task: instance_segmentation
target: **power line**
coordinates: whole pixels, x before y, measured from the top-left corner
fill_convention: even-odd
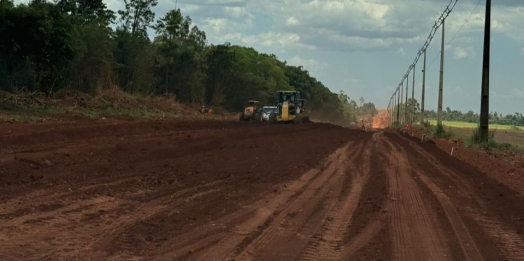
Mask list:
[[[483,0],[479,0],[476,5],[475,7],[469,15],[464,21],[460,28],[455,33],[451,39],[446,45],[447,48],[455,38],[460,32],[467,23],[478,7],[482,1]],[[440,52],[438,52],[438,53],[432,61],[427,68],[427,69],[431,68],[431,67],[436,60],[440,54]],[[417,82],[421,77],[423,76],[419,76],[417,79]]]
[[[454,40],[458,33],[460,33],[460,32],[469,20],[480,4],[482,0],[479,0],[472,12],[469,15],[465,20],[461,27],[459,29],[453,36],[449,42],[448,42],[446,46],[449,46],[452,41]]]
[[[440,26],[441,26],[443,21],[447,18],[455,6],[457,4],[458,0],[450,0],[449,4],[447,5],[445,9],[437,20],[434,24],[430,33],[423,46],[418,52],[413,63],[409,66],[407,71],[405,75],[403,76],[402,80],[395,91],[396,92],[400,90],[404,83],[404,81],[408,76],[411,70],[414,68],[420,57],[426,50],[437,31]],[[393,98],[394,93],[391,97]]]

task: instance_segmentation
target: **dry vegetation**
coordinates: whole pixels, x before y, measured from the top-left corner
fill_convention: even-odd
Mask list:
[[[515,145],[520,147],[524,147],[524,131],[520,130],[512,129],[507,129],[503,130],[490,130],[491,133],[494,133],[494,137],[497,142],[503,143],[507,143]],[[456,137],[465,140],[470,137],[473,133],[474,129],[469,128],[449,127],[447,128],[454,133]]]
[[[172,95],[153,96],[133,95],[124,92],[119,88],[115,88],[104,90],[97,95],[92,95],[72,90],[61,90],[49,97],[37,92],[29,93],[16,93],[0,92],[0,120],[7,121],[43,121],[52,119],[72,117],[103,118],[103,117],[122,118],[136,117],[145,118],[182,118],[186,119],[195,118],[203,118],[199,110],[201,104],[182,104],[176,101],[176,97]],[[206,118],[232,118],[237,116],[229,113],[219,108],[213,108],[213,115]]]

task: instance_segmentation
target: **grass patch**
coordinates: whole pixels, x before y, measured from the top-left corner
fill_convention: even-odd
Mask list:
[[[444,125],[433,125],[431,121],[425,121],[422,125],[418,124],[413,124],[413,128],[420,130],[426,134],[429,138],[435,137],[436,138],[445,138],[447,139],[456,137],[456,135],[454,131],[450,128]]]
[[[493,149],[505,151],[508,150],[516,152],[524,152],[523,148],[515,144],[512,144],[508,142],[497,142],[495,138],[495,134],[497,131],[495,129],[488,133],[488,138],[487,142],[481,141],[480,126],[476,127],[471,135],[466,141],[465,145],[469,147],[471,146],[475,147],[479,149]]]
[[[433,132],[433,136],[439,138],[453,138],[455,135],[453,131],[449,129],[445,129],[443,124],[437,124],[434,129]]]
[[[467,128],[474,129],[478,127],[478,124],[474,123],[463,122],[457,121],[443,121],[442,124],[448,127],[459,128]],[[515,126],[507,125],[494,124],[490,124],[490,129],[507,130],[524,130],[524,127]],[[428,120],[431,124],[435,125],[437,124],[437,120]]]

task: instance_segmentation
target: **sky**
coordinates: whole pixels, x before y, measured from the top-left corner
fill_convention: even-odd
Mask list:
[[[158,0],[159,4],[153,8],[158,19],[171,9],[180,8],[184,16],[190,16],[194,24],[205,31],[210,44],[228,43],[252,47],[261,52],[275,54],[279,59],[293,65],[301,65],[333,92],[343,91],[356,101],[361,97],[381,108],[386,107],[395,89],[399,85],[418,52],[426,40],[434,23],[451,0],[243,0]],[[485,8],[485,0],[459,0],[445,23],[444,78],[443,85],[443,107],[464,111],[480,112],[480,99]],[[492,3],[490,86],[490,111],[508,114],[524,111],[524,0],[499,0]],[[442,31],[439,29],[427,50],[426,91],[426,110],[437,109]],[[415,68],[415,96],[420,102],[423,59],[421,58]],[[123,0],[105,0],[109,8],[116,11],[123,8]],[[411,95],[412,78],[410,74],[409,89]]]

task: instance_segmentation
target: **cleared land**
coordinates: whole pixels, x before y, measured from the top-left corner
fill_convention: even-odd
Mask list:
[[[524,203],[519,183],[509,179],[498,182],[481,169],[473,167],[441,150],[433,143],[421,143],[416,139],[390,132],[353,130],[328,124],[271,125],[234,122],[209,122],[88,121],[30,124],[0,124],[0,253],[3,260],[462,260],[521,260],[524,255]],[[500,170],[488,167],[494,176]]]

